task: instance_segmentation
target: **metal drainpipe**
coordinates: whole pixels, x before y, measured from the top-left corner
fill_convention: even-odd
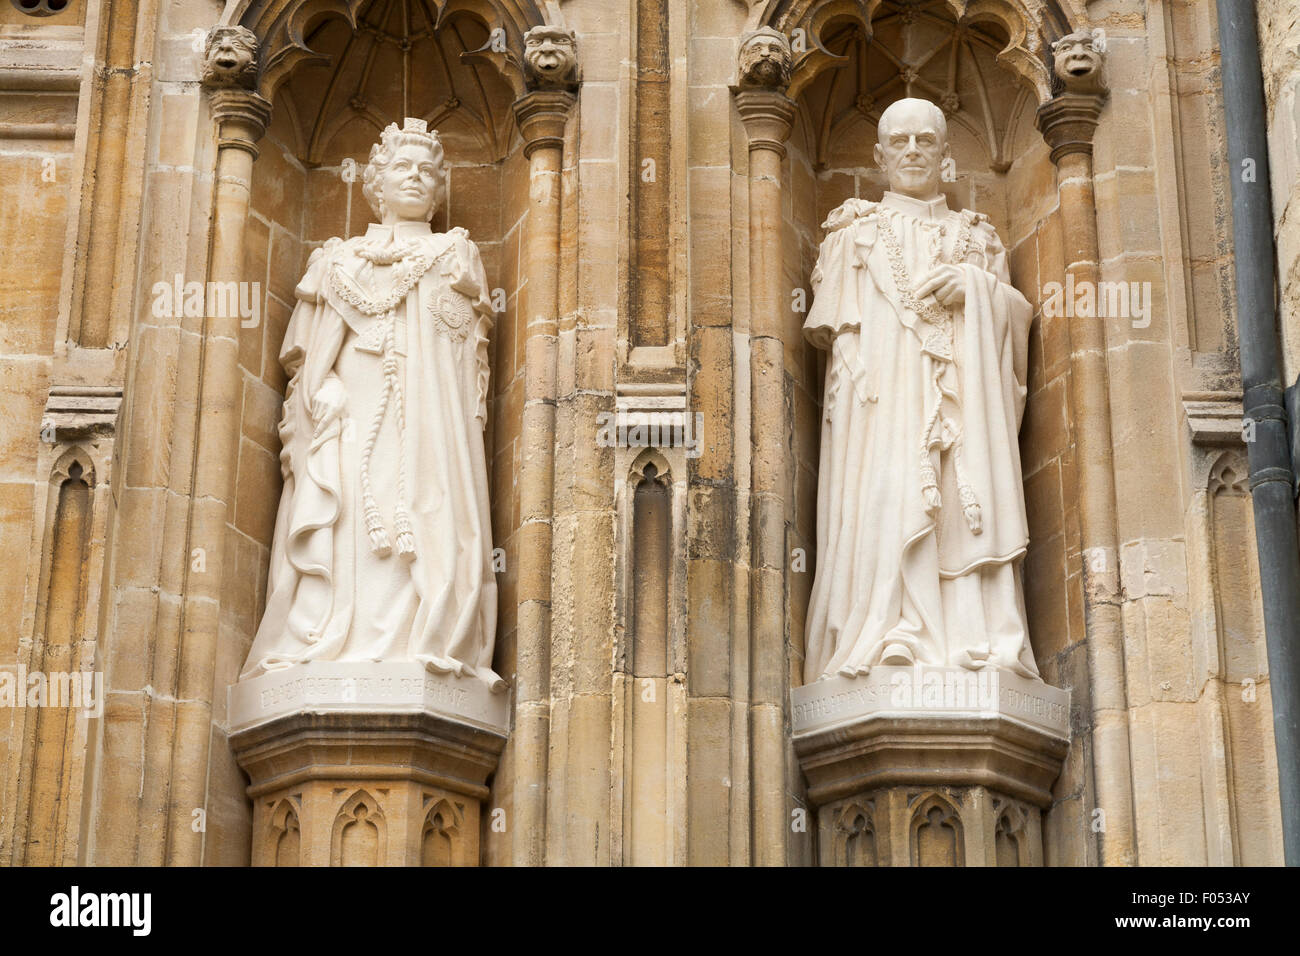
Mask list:
[[[1265,101],[1254,0],[1217,0],[1232,202],[1239,344],[1245,418],[1255,423],[1254,441],[1247,444],[1270,676],[1286,865],[1300,867],[1300,550],[1279,356],[1275,295],[1275,258],[1266,129]],[[1254,182],[1242,181],[1243,160],[1255,162]]]

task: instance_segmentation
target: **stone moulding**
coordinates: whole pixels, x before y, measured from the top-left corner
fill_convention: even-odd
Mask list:
[[[53,427],[57,441],[72,440],[95,435],[110,435],[115,432],[123,394],[121,386],[95,386],[55,385],[50,388],[42,418],[42,428]]]
[[[1069,748],[1069,740],[999,715],[908,715],[885,713],[794,737],[794,748],[809,784],[808,800],[817,807],[863,792],[905,785],[928,786],[981,786],[1044,808],[1052,803],[1051,789]]]
[[[1193,443],[1211,446],[1235,446],[1243,444],[1243,409],[1240,392],[1185,392],[1182,397],[1182,403]]]
[[[481,681],[431,672],[418,662],[378,662],[318,661],[298,664],[234,683],[229,690],[229,712],[231,732],[237,733],[299,713],[337,713],[352,717],[362,714],[433,714],[466,725],[504,736],[509,725],[510,702],[508,693],[493,693]]]
[[[506,741],[504,733],[466,724],[441,714],[424,711],[354,712],[303,709],[233,734],[229,740],[237,762],[251,779],[246,791],[253,804],[252,864],[258,866],[475,866],[479,864],[482,804],[489,794],[487,780],[495,770]]]
[[[792,689],[793,745],[809,784],[808,800],[818,807],[866,791],[904,785],[935,786],[982,786],[1043,808],[1052,804],[1051,790],[1069,748],[1069,692],[1003,672],[979,673],[939,667],[876,667],[866,678],[833,678]],[[969,699],[954,698],[954,693],[970,690]]]
[[[495,769],[506,740],[506,735],[468,725],[434,713],[353,713],[304,710],[234,734],[230,741],[238,762],[250,777],[249,796],[255,798],[327,778],[337,784],[382,780],[405,780],[458,793],[479,801],[487,797],[486,780]]]

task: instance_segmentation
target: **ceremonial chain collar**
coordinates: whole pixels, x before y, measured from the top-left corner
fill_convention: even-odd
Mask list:
[[[956,264],[962,263],[968,258],[972,237],[972,228],[975,221],[974,217],[968,214],[962,214],[962,225],[955,242],[951,261]]]
[[[351,285],[343,282],[341,264],[336,262],[330,272],[331,287],[345,301],[363,314],[374,316],[383,315],[391,311],[398,305],[433,264],[435,260],[419,250],[419,243],[406,243],[398,247],[386,248],[374,242],[362,240],[354,251],[357,256],[371,265],[398,265],[403,267],[392,290],[385,296],[376,300],[364,296]]]
[[[914,294],[910,278],[903,260],[901,246],[897,237],[888,221],[888,216],[882,215],[878,217],[878,231],[883,240],[893,279],[903,305],[923,320],[936,326],[943,327],[949,319],[948,311],[919,300]]]
[[[942,506],[938,475],[931,457],[932,448],[937,445],[942,449],[952,448],[959,502],[971,534],[982,534],[982,509],[965,469],[961,424],[943,415],[943,399],[947,393],[942,383],[945,367],[954,360],[952,347],[953,321],[950,311],[924,303],[916,297],[903,258],[901,245],[885,214],[878,218],[878,234],[883,239],[894,282],[903,305],[933,327],[923,338],[923,348],[935,361],[931,371],[932,404],[918,444],[921,489],[927,515],[937,516]],[[969,247],[972,218],[963,214],[963,227],[955,244],[953,259],[959,263],[963,261]],[[943,262],[942,254],[934,257]]]
[[[389,245],[374,239],[363,239],[356,248],[355,253],[358,257],[374,265],[391,265],[418,253],[420,244],[411,240],[400,245]]]

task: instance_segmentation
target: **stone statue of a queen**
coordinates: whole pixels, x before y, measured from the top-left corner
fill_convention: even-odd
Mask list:
[[[364,170],[363,193],[379,221],[355,238],[330,240],[311,254],[279,357],[290,378],[280,427],[283,488],[272,547],[266,606],[242,677],[306,661],[420,661],[433,671],[480,679],[496,690],[505,684],[491,668],[497,612],[484,440],[492,313],[485,273],[477,247],[460,227],[434,234],[429,222],[446,195],[447,166],[439,138],[420,119],[386,127]]]
[[[1028,536],[1017,436],[1025,404],[1030,305],[1009,282],[1006,251],[985,215],[950,210],[940,187],[942,161],[949,155],[943,111],[926,100],[907,98],[890,105],[880,118],[875,156],[890,184],[880,203],[851,198],[830,215],[812,280],[815,297],[803,330],[812,343],[828,351],[817,521],[818,566],[808,613],[805,681],[865,675],[873,666],[914,664],[1007,669],[1030,679],[1038,676],[1027,633],[1020,568]]]

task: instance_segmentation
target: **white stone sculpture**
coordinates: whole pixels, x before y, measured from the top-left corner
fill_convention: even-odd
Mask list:
[[[1030,305],[1009,282],[1006,251],[985,215],[951,211],[939,188],[941,163],[948,155],[946,123],[941,109],[923,99],[903,99],[884,110],[874,154],[891,187],[879,203],[850,198],[830,215],[812,280],[815,298],[804,328],[811,342],[828,351],[817,514],[818,564],[808,615],[805,680],[864,675],[877,664],[995,667],[1038,678],[1028,639],[1020,567],[1028,537],[1017,436],[1025,404]]]
[[[306,661],[419,661],[435,672],[477,677],[496,690],[505,684],[491,669],[497,610],[483,432],[489,375],[488,344],[492,321],[488,285],[478,249],[462,228],[434,234],[429,221],[446,194],[446,165],[440,140],[422,121],[408,118],[403,129],[391,124],[372,149],[362,191],[380,221],[358,238],[330,240],[311,255],[280,355],[290,380],[280,430],[284,484],[272,549],[266,608],[244,669],[243,678]]]

